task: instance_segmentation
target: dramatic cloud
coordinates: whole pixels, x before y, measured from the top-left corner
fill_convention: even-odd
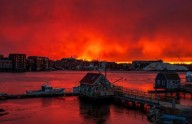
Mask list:
[[[0,53],[6,55],[10,53],[25,53],[28,55],[34,55],[47,56],[53,59],[59,59],[63,57],[67,57],[76,55],[80,58],[89,59],[94,59],[98,58],[102,60],[115,61],[131,61],[137,59],[164,59],[168,61],[179,61],[178,56],[183,59],[183,61],[192,61],[192,22],[192,0],[0,0]]]

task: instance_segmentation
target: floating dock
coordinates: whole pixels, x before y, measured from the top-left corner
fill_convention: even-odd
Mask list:
[[[46,94],[38,95],[24,94],[9,94],[2,96],[0,96],[0,98],[1,100],[6,99],[16,99],[31,98],[46,97],[54,97],[69,96],[76,96],[79,94],[77,93],[70,92],[66,92],[62,94]]]

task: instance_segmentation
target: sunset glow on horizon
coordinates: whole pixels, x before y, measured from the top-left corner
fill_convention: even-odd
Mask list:
[[[192,60],[192,11],[192,0],[154,0],[149,0],[147,1],[141,0],[64,0],[0,0],[0,54],[7,56],[11,53],[25,53],[29,56],[33,55],[38,56],[46,56],[54,60],[72,56],[75,56],[79,59],[84,59],[89,60],[98,59],[102,61],[129,62],[136,60],[154,60],[161,59],[166,62],[191,64]]]

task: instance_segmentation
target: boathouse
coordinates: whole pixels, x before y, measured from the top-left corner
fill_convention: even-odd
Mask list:
[[[154,88],[157,89],[169,89],[167,90],[172,89],[178,89],[180,85],[181,80],[178,74],[179,73],[173,72],[161,72],[159,73],[158,73],[155,79],[155,81]]]
[[[87,97],[93,97],[91,98],[98,97],[104,97],[113,95],[113,93],[111,89],[112,89],[112,85],[111,84],[106,78],[103,74],[99,73],[87,73],[82,79],[80,82],[79,92],[80,96]]]

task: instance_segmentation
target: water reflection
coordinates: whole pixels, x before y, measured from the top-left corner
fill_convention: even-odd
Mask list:
[[[100,124],[107,123],[105,122],[109,119],[110,111],[110,105],[108,104],[102,104],[90,103],[83,101],[80,100],[79,103],[80,101],[80,106],[79,104],[80,110],[80,114],[84,119],[86,121],[94,123]]]
[[[52,105],[54,101],[53,100],[55,99],[51,98],[41,98],[41,101],[42,107],[48,107]]]
[[[110,109],[111,109],[110,113],[111,113],[109,124],[114,123],[112,124],[117,124],[119,123],[124,124],[128,123],[129,124],[147,124],[151,123],[147,121],[147,118],[145,114],[139,111],[126,108],[118,106],[116,106],[112,105]]]
[[[0,117],[0,123],[28,124],[42,123],[53,124],[61,124],[65,123],[78,124],[90,124],[94,123],[115,124],[122,124],[126,123],[133,124],[149,124],[145,116],[141,113],[137,111],[127,109],[118,107],[114,105],[100,105],[79,101],[77,96],[72,97],[46,98],[22,99],[6,100],[0,101],[0,107],[6,110],[9,114]],[[25,93],[26,90],[35,90],[40,88],[40,86],[46,82],[51,82],[52,87],[60,87],[71,88],[77,84],[87,72],[59,71],[53,71],[55,72],[21,73],[0,73],[0,92],[6,92],[4,93],[14,94]],[[131,89],[135,89],[145,91],[152,90],[155,76],[156,76],[156,72],[108,72],[107,77],[112,83],[121,77],[125,79],[115,83],[117,85],[126,87]],[[181,98],[179,101],[182,104],[192,106],[191,96],[186,94],[185,98],[184,100],[183,94],[180,94]],[[185,73],[179,73],[181,77],[185,78]]]

